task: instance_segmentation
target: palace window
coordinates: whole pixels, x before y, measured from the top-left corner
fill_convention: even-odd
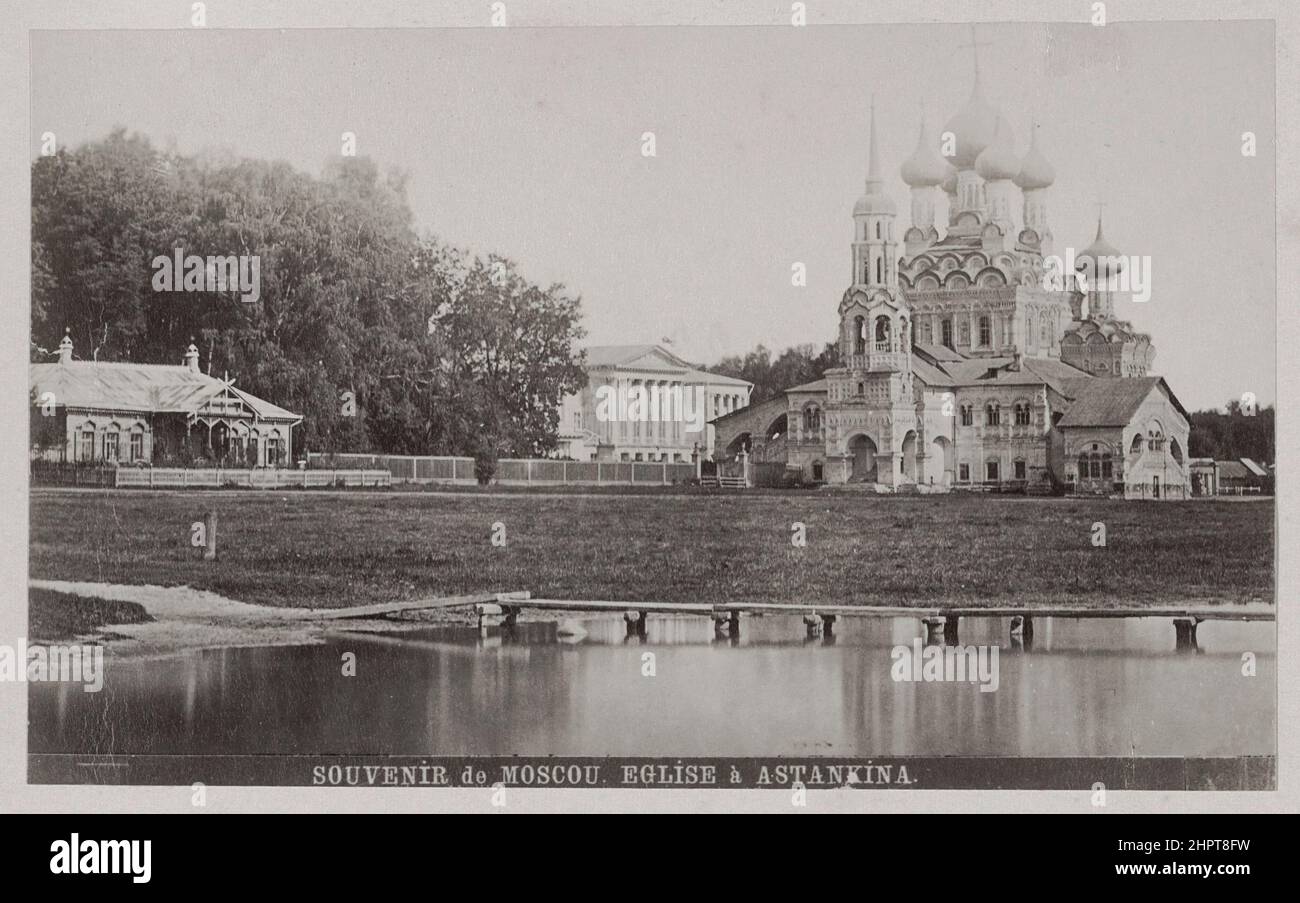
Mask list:
[[[961,415],[961,426],[973,426],[973,405],[969,404],[965,404],[960,407]]]
[[[1013,462],[1014,476],[1015,479],[1020,480],[1026,479],[1026,461],[1017,459]]]
[[[1031,424],[1031,415],[1030,406],[1024,402],[1015,404],[1015,424],[1019,426],[1026,426]]]
[[[958,466],[958,477],[961,482],[968,482],[970,479],[970,470],[968,464],[963,463]]]
[[[991,481],[997,481],[999,478],[999,463],[995,461],[986,462],[986,480]]]
[[[986,425],[993,426],[1000,425],[1000,406],[995,403],[989,403],[986,407]]]
[[[93,426],[80,432],[78,445],[76,459],[80,461],[90,461],[94,459],[95,439],[95,434]]]
[[[985,347],[991,346],[992,342],[990,317],[985,316],[981,316],[978,321],[979,335],[979,342],[980,346]]]
[[[954,349],[952,322],[950,319],[945,319],[941,322],[942,344],[950,349]]]

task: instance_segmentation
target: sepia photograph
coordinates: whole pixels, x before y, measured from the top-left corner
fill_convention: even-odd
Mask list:
[[[1101,808],[1115,791],[1275,792],[1279,789],[1278,458],[1277,30],[1272,19],[1107,18],[1105,3],[1082,4],[1070,20],[970,20],[961,14],[877,23],[823,22],[814,3],[775,4],[766,23],[587,26],[563,19],[526,22],[526,4],[479,3],[465,27],[224,27],[217,4],[184,4],[157,28],[53,28],[28,31],[30,235],[27,482],[8,518],[26,521],[25,632],[0,645],[0,679],[25,685],[25,782],[32,787],[177,787],[196,799],[223,787],[401,791],[475,787],[489,810],[522,789],[701,792],[779,790],[786,809],[823,790],[1078,791],[1079,810]]]

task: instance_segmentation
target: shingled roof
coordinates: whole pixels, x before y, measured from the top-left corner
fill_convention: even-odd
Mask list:
[[[1098,377],[1081,377],[1063,381],[1063,392],[1070,400],[1069,409],[1058,425],[1062,427],[1083,427],[1088,426],[1123,427],[1131,422],[1133,415],[1153,390],[1162,390],[1185,419],[1189,415],[1161,377],[1132,377],[1120,378]]]
[[[246,403],[260,419],[298,422],[301,416],[185,365],[168,365],[113,362],[69,361],[60,363],[31,364],[29,374],[30,387],[39,395],[51,391],[57,405],[71,408],[144,413],[193,413],[210,399],[227,389]]]

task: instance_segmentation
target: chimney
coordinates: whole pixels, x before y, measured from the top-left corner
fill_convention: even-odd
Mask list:
[[[59,356],[58,361],[61,364],[70,364],[72,360],[73,344],[69,334],[65,333],[65,335],[58,347]]]
[[[199,373],[199,353],[197,347],[191,342],[184,356],[184,364],[192,372]]]

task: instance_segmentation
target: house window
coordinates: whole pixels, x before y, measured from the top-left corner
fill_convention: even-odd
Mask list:
[[[621,460],[625,462],[630,461],[630,454],[624,451],[621,455]]]
[[[1013,462],[1014,474],[1014,478],[1018,480],[1026,479],[1026,462],[1023,460],[1017,460]]]
[[[94,460],[95,434],[93,427],[80,432],[76,459],[82,461],[89,461]]]
[[[283,463],[284,453],[283,440],[277,437],[269,437],[266,442],[266,453],[267,459],[266,463],[273,466]]]
[[[961,426],[969,426],[973,425],[973,405],[967,404],[961,406]]]
[[[144,435],[142,431],[136,430],[130,436],[130,461],[140,461],[144,460],[143,441]]]
[[[1113,462],[1111,453],[1107,453],[1102,456],[1101,465],[1101,476],[1105,479],[1112,479],[1113,475]]]
[[[950,349],[954,348],[952,322],[950,319],[945,319],[941,322],[942,344]]]
[[[104,459],[107,461],[118,461],[119,439],[119,433],[115,431],[110,431],[105,434],[104,445]]]
[[[995,461],[986,462],[986,479],[989,481],[997,481],[999,478],[999,463]]]
[[[959,480],[963,482],[968,482],[970,479],[970,472],[969,465],[964,463],[959,465],[958,472]]]
[[[980,346],[985,347],[991,346],[991,322],[989,317],[985,316],[981,316],[978,321],[979,335],[979,342]]]
[[[1015,407],[1015,424],[1022,426],[1030,425],[1030,406],[1026,403],[1017,403]]]
[[[995,403],[991,403],[986,406],[986,424],[990,426],[995,426],[1000,425],[1000,406]]]
[[[247,455],[247,462],[255,466],[260,465],[259,454],[259,438],[255,435],[248,438]]]

